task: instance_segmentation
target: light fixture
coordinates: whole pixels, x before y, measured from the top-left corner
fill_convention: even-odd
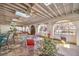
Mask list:
[[[16,19],[12,19],[13,22],[23,22],[20,20]]]
[[[18,11],[16,11],[16,16],[19,16],[27,18],[31,16],[27,13],[23,13]]]
[[[43,3],[47,6],[51,4],[52,3]]]
[[[19,21],[16,19],[12,19],[12,21]]]

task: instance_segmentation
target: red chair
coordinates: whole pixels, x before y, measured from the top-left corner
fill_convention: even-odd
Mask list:
[[[33,39],[30,39],[26,40],[26,46],[30,48],[34,48],[34,46],[35,44]]]
[[[51,35],[50,34],[49,32],[48,35],[49,39]]]

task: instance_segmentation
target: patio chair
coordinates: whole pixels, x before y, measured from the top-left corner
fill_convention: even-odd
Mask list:
[[[1,48],[1,47],[7,45],[9,49],[8,41],[9,33],[7,34],[0,34],[0,50]]]

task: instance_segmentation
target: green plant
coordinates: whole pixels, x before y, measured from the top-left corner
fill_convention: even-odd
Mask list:
[[[41,50],[41,54],[39,55],[46,56],[55,56],[57,52],[56,45],[53,39],[49,38],[44,38],[43,48]]]

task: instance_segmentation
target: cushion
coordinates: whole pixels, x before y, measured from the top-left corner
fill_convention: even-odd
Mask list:
[[[34,45],[34,40],[33,39],[29,39],[27,40],[26,41],[26,46],[30,46],[34,47],[35,43]]]

